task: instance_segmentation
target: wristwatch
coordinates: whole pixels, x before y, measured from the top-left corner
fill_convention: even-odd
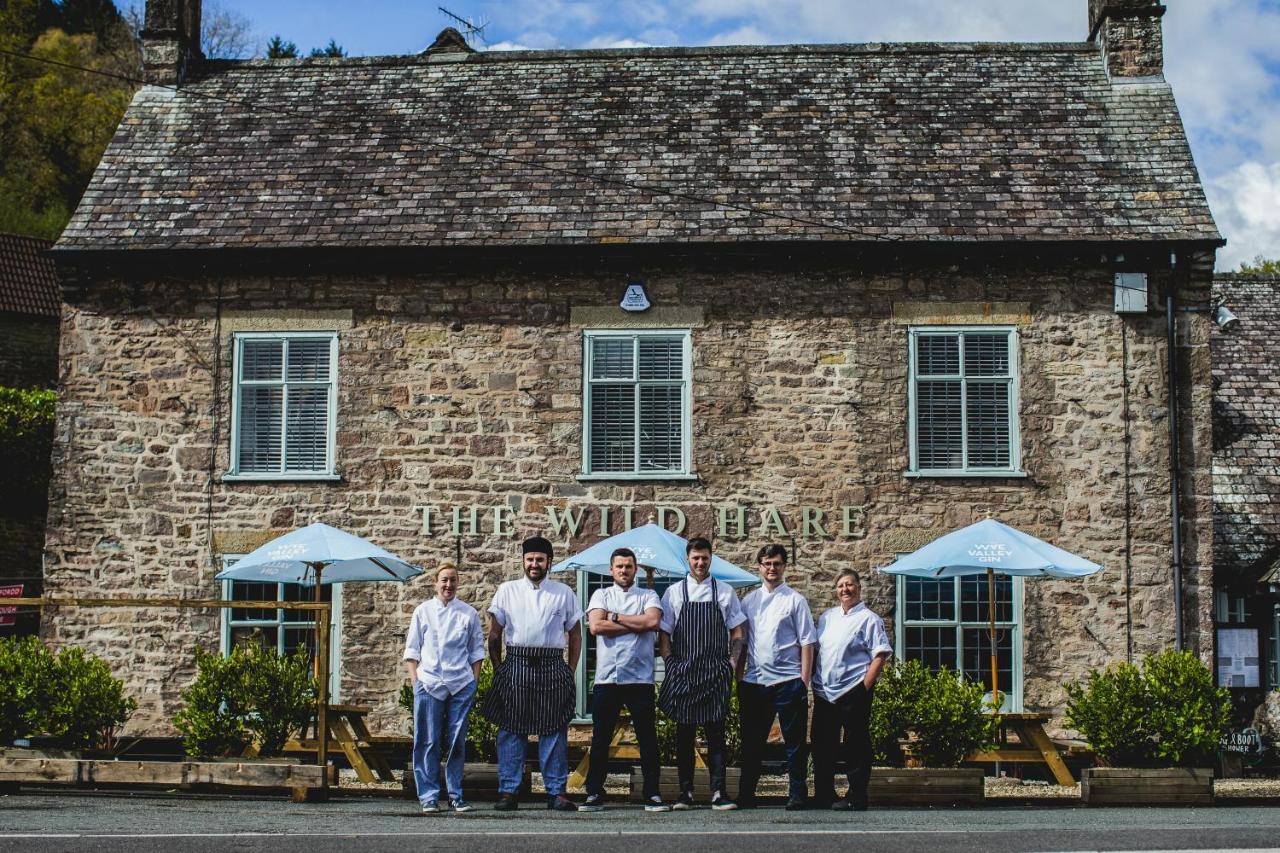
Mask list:
[[[610,620],[615,623],[619,623],[619,613],[613,611],[610,615]]]

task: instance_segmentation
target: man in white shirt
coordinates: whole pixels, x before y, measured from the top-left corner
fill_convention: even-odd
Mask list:
[[[576,593],[563,583],[545,578],[552,559],[552,544],[543,537],[532,537],[522,543],[524,578],[500,584],[490,606],[489,654],[494,666],[494,679],[482,709],[485,716],[497,726],[499,799],[496,810],[516,810],[528,735],[538,735],[539,762],[548,798],[548,808],[559,811],[577,811],[577,805],[565,796],[568,773],[567,727],[575,712],[576,690],[573,674],[581,649],[581,610]]]
[[[708,764],[712,809],[729,810],[737,808],[725,790],[725,724],[733,678],[742,649],[742,623],[746,620],[732,587],[711,577],[712,548],[707,538],[695,537],[687,543],[686,556],[690,572],[684,579],[668,588],[662,599],[663,613],[659,643],[665,663],[665,675],[658,702],[660,708],[677,723],[676,754],[680,793],[672,808],[678,810],[693,808],[694,752],[697,726],[703,726],[708,748]]]
[[[808,601],[784,582],[788,551],[780,544],[768,544],[758,551],[758,564],[763,586],[747,595],[741,603],[746,618],[746,670],[740,674],[739,695],[742,747],[742,773],[738,801],[740,807],[753,808],[764,750],[775,718],[779,720],[788,765],[789,783],[788,810],[804,809],[807,798],[808,756],[806,733],[808,718],[808,692],[813,670],[815,645],[817,637]]]
[[[435,577],[436,596],[418,606],[412,616],[403,656],[414,694],[413,771],[423,813],[439,812],[441,760],[445,762],[445,778],[450,807],[457,812],[471,811],[463,796],[462,785],[468,716],[474,704],[480,668],[485,655],[483,635],[478,614],[470,605],[457,599],[458,571],[452,563],[444,563],[437,569]]]
[[[587,799],[579,808],[584,811],[602,811],[605,801],[604,787],[611,737],[622,708],[627,707],[639,747],[644,785],[645,810],[649,812],[669,811],[659,792],[660,761],[656,731],[654,687],[655,640],[662,613],[659,598],[654,591],[635,585],[637,566],[635,554],[630,549],[620,548],[611,554],[610,571],[615,583],[593,593],[587,609],[589,629],[596,639],[596,665],[592,699],[593,733],[586,787]]]
[[[817,659],[813,683],[814,705],[811,734],[814,763],[815,800],[835,810],[865,810],[873,755],[869,729],[874,683],[892,652],[882,620],[862,603],[860,578],[851,570],[844,570],[836,580],[837,605],[827,610],[819,619]],[[840,756],[846,761],[849,788],[845,797],[837,801],[834,782],[835,761]]]

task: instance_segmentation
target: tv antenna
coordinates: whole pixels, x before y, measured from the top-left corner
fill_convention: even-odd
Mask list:
[[[467,42],[471,43],[473,38],[477,39],[483,44],[487,44],[484,35],[484,30],[490,22],[485,18],[477,22],[470,18],[465,18],[456,14],[442,6],[438,6],[439,11],[449,18],[461,25],[463,35]]]

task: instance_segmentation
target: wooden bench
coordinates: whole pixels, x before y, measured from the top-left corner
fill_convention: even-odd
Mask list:
[[[386,756],[386,746],[391,743],[402,744],[406,738],[375,737],[371,734],[364,719],[371,709],[352,705],[329,705],[327,714],[328,750],[332,753],[343,752],[361,783],[371,784],[377,781],[392,782],[396,780]],[[314,716],[303,730],[301,740],[289,740],[284,747],[285,754],[314,756],[320,746],[318,737],[307,738],[308,731],[314,732],[316,724]]]

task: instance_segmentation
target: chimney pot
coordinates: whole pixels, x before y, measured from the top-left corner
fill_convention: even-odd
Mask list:
[[[1089,0],[1088,8],[1089,14],[1090,40],[1099,43],[1103,52],[1108,73],[1112,77],[1160,77],[1163,73],[1163,43],[1161,19],[1167,8],[1158,0]]]

